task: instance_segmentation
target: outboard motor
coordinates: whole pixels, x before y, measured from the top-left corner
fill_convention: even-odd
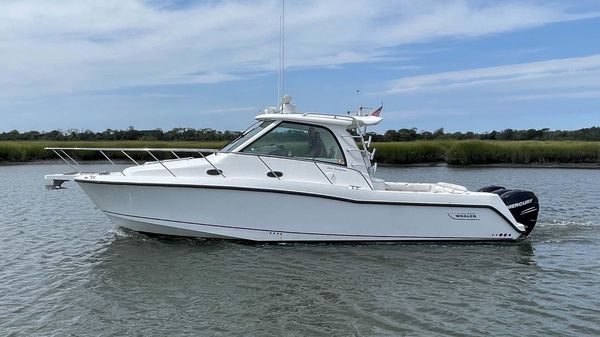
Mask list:
[[[532,191],[518,190],[509,190],[501,186],[491,185],[493,186],[487,186],[477,191],[498,194],[518,223],[525,225],[525,235],[528,235],[533,229],[537,221],[539,210],[539,202],[537,197]]]

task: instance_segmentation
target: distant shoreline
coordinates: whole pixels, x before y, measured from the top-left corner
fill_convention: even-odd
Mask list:
[[[428,163],[397,164],[379,164],[378,167],[386,167],[399,168],[404,167],[408,168],[421,167],[439,167],[462,168],[521,168],[544,169],[600,169],[600,163],[534,163],[524,164],[502,163],[479,164],[461,165],[451,165],[445,162],[432,162]]]
[[[385,142],[373,143],[370,150],[376,149],[375,159],[380,165],[411,166],[431,166],[446,165],[452,167],[520,167],[543,168],[600,168],[600,142],[588,141],[514,141],[448,140],[438,141],[427,141]],[[0,164],[21,163],[58,159],[56,155],[50,151],[44,150],[45,147],[70,147],[123,148],[202,148],[217,149],[224,146],[226,142],[170,141],[50,141],[0,141]],[[81,161],[104,160],[102,154],[95,152],[77,152],[73,154]],[[112,158],[117,160],[125,158],[121,153],[114,153]],[[142,161],[152,159],[143,157],[143,153],[134,156]]]
[[[429,167],[469,168],[516,168],[539,169],[596,169],[600,170],[600,163],[542,163],[520,164],[505,163],[483,164],[461,165],[450,165],[444,162],[431,162],[427,163],[397,164],[380,164],[377,166],[384,168],[406,168]],[[40,160],[17,162],[4,162],[0,161],[0,166],[40,165],[49,164],[63,165],[67,166],[61,159],[41,159]],[[110,164],[106,161],[101,159],[96,160],[89,160],[81,162],[82,165],[93,165],[98,163],[105,164]],[[118,160],[114,162],[118,164],[128,165],[133,163],[126,160]]]
[[[522,164],[502,163],[482,164],[460,165],[451,165],[445,162],[425,162],[423,163],[399,164],[379,164],[379,168],[402,168],[435,167],[464,168],[517,168],[540,169],[596,169],[600,170],[600,163],[538,163]],[[47,164],[52,164],[68,166],[61,159],[40,159],[32,161],[12,162],[0,161],[0,166],[42,165]],[[94,164],[111,165],[106,160],[98,159],[93,160],[86,160],[79,163],[83,165],[96,165]],[[123,160],[115,160],[115,164],[132,165],[131,161]]]

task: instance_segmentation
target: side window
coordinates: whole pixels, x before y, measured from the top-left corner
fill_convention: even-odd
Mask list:
[[[345,165],[344,157],[341,148],[331,132],[323,127],[298,124],[294,123],[284,122],[242,150],[242,152],[277,156],[305,158]]]

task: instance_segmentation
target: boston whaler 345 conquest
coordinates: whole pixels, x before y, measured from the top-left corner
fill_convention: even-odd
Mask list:
[[[379,109],[368,115],[334,115],[297,112],[286,95],[281,109],[269,108],[256,117],[258,123],[219,151],[202,149],[48,148],[74,168],[77,164],[72,151],[98,151],[113,164],[109,153],[118,152],[131,160],[134,165],[115,172],[52,174],[45,176],[50,189],[60,189],[64,182],[72,180],[78,184],[98,208],[116,224],[135,231],[168,235],[260,241],[429,241],[437,240],[512,241],[528,236],[536,223],[539,209],[538,200],[532,191],[508,190],[499,186],[489,186],[478,191],[470,191],[463,186],[447,183],[417,183],[389,182],[375,178],[376,164],[371,163],[376,150],[369,151],[371,140],[363,137],[368,126],[376,125],[382,120]],[[140,164],[131,155],[136,152],[144,152],[154,160]],[[158,160],[157,152],[169,152],[175,159]],[[197,155],[183,157],[183,152]]]

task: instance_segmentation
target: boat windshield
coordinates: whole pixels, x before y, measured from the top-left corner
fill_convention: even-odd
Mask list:
[[[331,131],[323,127],[289,122],[283,122],[240,151],[242,152],[263,155],[309,159],[342,165],[346,164],[342,149]]]
[[[221,152],[229,152],[236,148],[236,147],[240,145],[260,132],[274,121],[265,121],[261,123],[256,123],[248,129],[237,138],[228,144],[219,151]]]

